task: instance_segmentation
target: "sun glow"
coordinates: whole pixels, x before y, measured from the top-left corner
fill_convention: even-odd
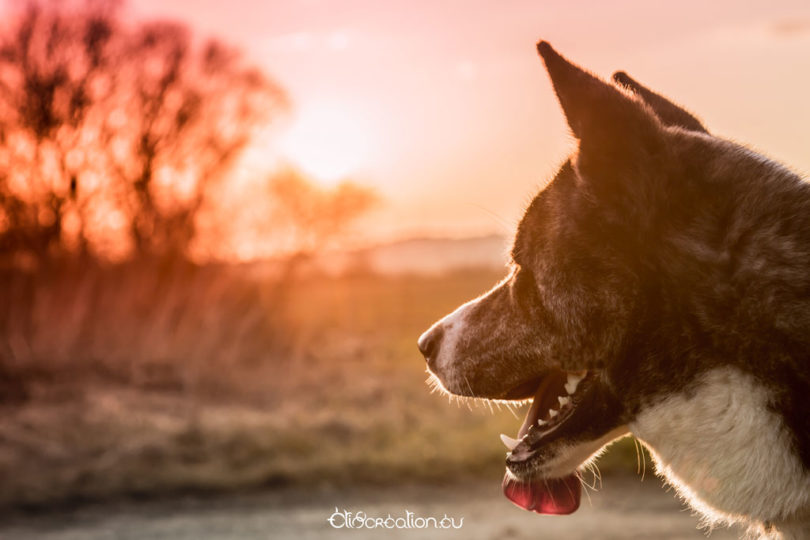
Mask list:
[[[346,106],[339,104],[320,103],[301,107],[289,131],[283,136],[280,147],[282,156],[320,183],[333,184],[357,174],[366,165],[371,156],[371,146],[370,129],[366,118]]]

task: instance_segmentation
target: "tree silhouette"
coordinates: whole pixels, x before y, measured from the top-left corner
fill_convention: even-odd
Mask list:
[[[70,253],[88,256],[153,256],[184,257],[195,234],[196,219],[212,184],[227,178],[234,162],[259,128],[288,106],[282,90],[258,71],[246,65],[237,53],[215,41],[197,43],[183,25],[165,22],[126,24],[116,6],[108,4],[50,4],[30,3],[0,36],[0,261],[43,261]]]
[[[57,373],[74,368],[113,374],[119,380],[135,381],[147,366],[161,366],[180,374],[185,386],[203,364],[225,366],[259,361],[291,351],[296,329],[286,310],[300,268],[311,254],[345,236],[349,225],[376,201],[368,189],[347,182],[333,189],[320,188],[291,170],[256,176],[252,191],[235,181],[234,164],[257,133],[290,107],[284,94],[273,82],[246,64],[234,50],[214,41],[198,42],[183,25],[172,23],[126,23],[116,3],[91,0],[55,1],[30,4],[0,28],[0,402],[26,399],[28,385],[41,373]],[[268,239],[285,255],[271,265],[277,274],[259,278],[242,265],[193,264],[210,257],[235,257],[228,249]],[[95,264],[102,259],[122,260],[125,264]]]

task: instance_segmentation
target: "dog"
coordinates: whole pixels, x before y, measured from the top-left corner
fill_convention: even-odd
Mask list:
[[[507,277],[485,294],[459,307],[422,334],[417,343],[432,376],[448,393],[490,400],[533,400],[516,438],[501,436],[508,449],[503,491],[514,504],[539,513],[566,514],[578,509],[581,486],[576,472],[613,440],[632,434],[650,450],[658,472],[711,526],[738,523],[762,538],[810,538],[810,186],[791,170],[736,143],[714,135],[691,113],[619,71],[607,82],[573,64],[542,40],[537,46],[576,144],[576,149],[529,205],[517,228]]]

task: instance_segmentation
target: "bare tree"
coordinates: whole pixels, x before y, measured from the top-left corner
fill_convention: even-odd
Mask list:
[[[295,331],[285,312],[299,265],[313,252],[344,237],[350,225],[377,200],[369,190],[349,183],[323,190],[292,171],[271,175],[268,188],[249,192],[234,189],[234,163],[256,133],[289,107],[280,88],[243,62],[238,54],[217,42],[197,42],[183,26],[168,22],[126,24],[116,6],[107,2],[79,4],[55,0],[51,3],[31,3],[0,31],[0,399],[25,399],[29,377],[97,364],[124,380],[136,380],[143,367],[157,364],[179,372],[183,381],[194,379],[195,367],[220,362],[255,362],[288,349]],[[277,281],[257,283],[240,266],[187,264],[189,256],[220,243],[246,244],[267,237],[278,240],[280,252],[287,251]],[[130,259],[119,265],[91,264],[104,257]],[[50,264],[79,254],[83,264]],[[250,206],[227,205],[225,193]],[[20,271],[23,264],[44,272]]]
[[[197,43],[182,25],[163,22],[125,25],[117,8],[109,4],[31,3],[0,36],[0,259],[26,257],[37,261],[70,251],[92,255],[185,256],[196,227],[195,220],[212,184],[223,180],[255,131],[287,106],[282,91],[258,71],[245,65],[237,53],[214,41]]]

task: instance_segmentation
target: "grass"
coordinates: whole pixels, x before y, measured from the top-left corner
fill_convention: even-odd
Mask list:
[[[443,277],[352,275],[337,278],[307,277],[290,284],[283,306],[273,305],[277,282],[245,278],[233,269],[184,269],[171,271],[158,282],[153,272],[117,269],[29,284],[30,311],[21,308],[4,328],[7,346],[16,351],[11,380],[24,387],[21,398],[3,405],[0,438],[0,505],[43,505],[128,495],[150,496],[187,491],[226,491],[295,485],[334,486],[412,482],[446,483],[478,477],[498,482],[502,474],[504,451],[497,434],[516,432],[523,412],[491,407],[479,401],[456,401],[428,391],[423,361],[416,350],[415,339],[435,319],[491,286],[501,275],[483,270],[460,271]],[[630,440],[621,442],[600,461],[602,470],[636,470],[636,450]],[[45,316],[58,313],[74,314],[58,321]],[[61,337],[47,336],[53,327]]]

